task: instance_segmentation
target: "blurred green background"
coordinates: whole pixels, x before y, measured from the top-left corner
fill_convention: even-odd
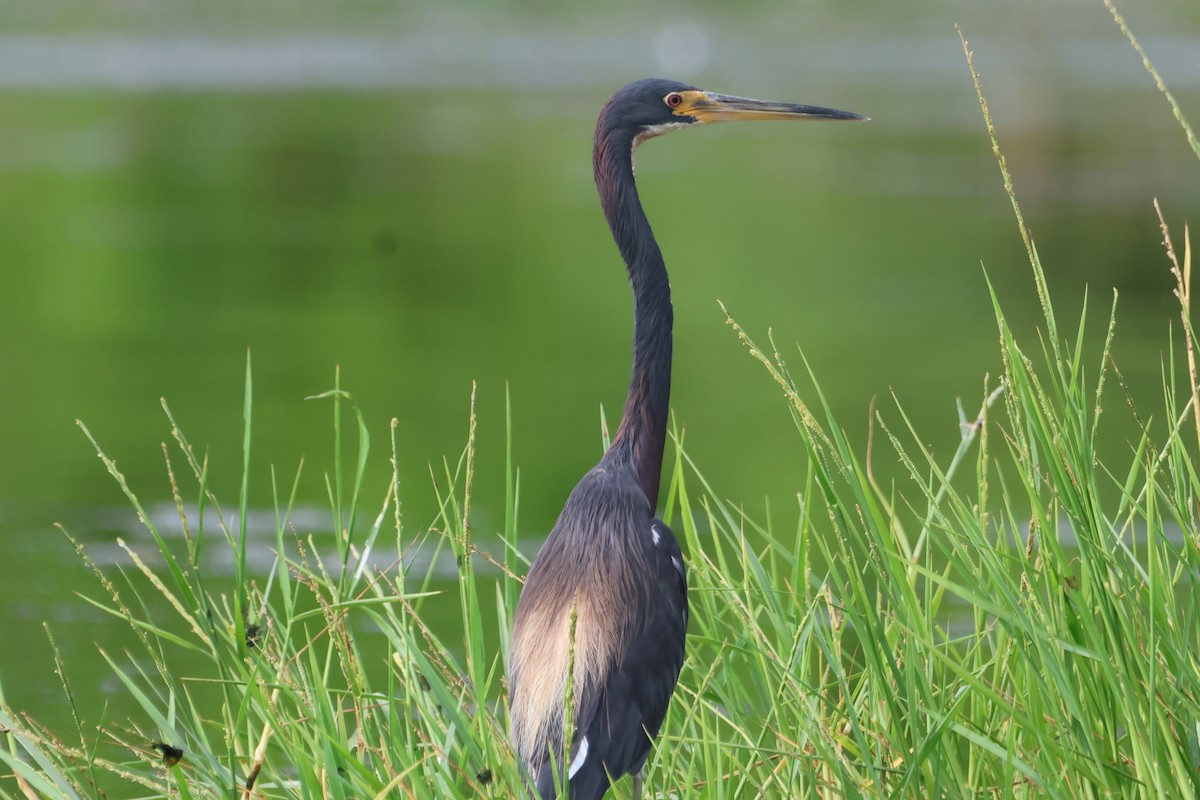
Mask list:
[[[1064,317],[1075,317],[1089,291],[1097,340],[1115,287],[1121,294],[1116,358],[1136,399],[1156,395],[1168,324],[1178,315],[1151,201],[1157,196],[1178,232],[1200,201],[1200,171],[1176,122],[1098,0],[886,3],[606,3],[566,11],[553,3],[77,2],[0,5],[0,546],[0,630],[9,645],[0,661],[7,700],[56,725],[66,720],[42,623],[50,622],[79,692],[107,691],[94,641],[118,649],[123,629],[73,596],[100,593],[54,522],[84,541],[101,566],[126,562],[116,537],[142,550],[148,539],[73,421],[83,419],[168,531],[177,530],[159,444],[170,436],[158,399],[165,396],[192,442],[209,456],[213,486],[232,508],[240,481],[241,405],[246,350],[253,352],[255,413],[252,506],[270,509],[269,467],[289,478],[303,455],[298,533],[328,529],[323,471],[331,464],[330,404],[303,399],[332,387],[335,365],[369,423],[375,444],[366,495],[373,514],[387,484],[387,422],[396,418],[405,523],[421,529],[436,512],[428,465],[463,448],[472,380],[479,382],[479,468],[473,524],[482,539],[503,526],[504,391],[511,386],[515,459],[522,472],[520,532],[532,555],[574,483],[600,456],[599,409],[615,424],[628,376],[631,309],[627,285],[591,185],[590,146],[596,110],[625,81],[656,74],[730,93],[835,106],[872,116],[871,124],[722,126],[654,141],[639,151],[639,187],[673,275],[677,330],[673,407],[692,454],[719,492],[761,517],[767,499],[785,521],[804,465],[783,398],[724,323],[718,300],[761,341],[769,328],[798,369],[798,342],[852,437],[865,443],[870,400],[888,412],[893,391],[936,451],[948,454],[958,440],[957,397],[973,410],[1000,365],[984,270],[1027,339],[1038,316],[1029,270],[989,146],[954,24],[969,36],[1020,196]],[[1137,0],[1122,9],[1195,123],[1200,117],[1200,6],[1192,0]],[[1107,447],[1126,447],[1120,415],[1114,412]],[[270,514],[252,549],[269,562]]]

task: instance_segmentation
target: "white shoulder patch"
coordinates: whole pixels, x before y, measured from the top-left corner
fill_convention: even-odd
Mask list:
[[[584,764],[588,753],[588,741],[586,736],[581,739],[577,753],[570,765],[568,775],[568,779],[572,779]]]
[[[661,536],[658,530],[657,524],[652,523],[651,528],[651,533],[654,546],[658,546],[661,540]]]

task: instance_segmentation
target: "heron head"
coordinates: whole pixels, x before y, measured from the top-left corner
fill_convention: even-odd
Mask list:
[[[709,92],[688,84],[664,79],[644,79],[628,84],[613,94],[601,113],[599,127],[608,131],[621,130],[630,133],[638,141],[693,124],[743,120],[862,120],[867,118],[854,113],[825,107],[759,100]]]

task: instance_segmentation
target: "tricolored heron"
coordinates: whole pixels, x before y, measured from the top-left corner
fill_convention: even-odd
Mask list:
[[[655,517],[664,448],[671,374],[673,312],[665,263],[639,199],[634,177],[634,150],[646,139],[697,123],[731,120],[776,119],[857,120],[859,115],[829,108],[754,100],[711,93],[672,80],[646,79],[622,87],[604,104],[595,131],[593,167],[602,207],[626,266],[634,297],[634,349],[632,378],[620,425],[600,463],[580,480],[532,565],[519,600],[511,638],[510,693],[513,741],[540,796],[551,799],[564,772],[569,782],[571,800],[599,800],[614,781],[629,772],[639,776],[665,715],[683,660],[688,614],[686,576],[681,551],[670,529]],[[569,675],[573,689],[573,739],[564,753],[564,713]]]

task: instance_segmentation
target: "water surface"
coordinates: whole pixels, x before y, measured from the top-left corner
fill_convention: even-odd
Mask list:
[[[1114,287],[1121,293],[1116,356],[1137,403],[1153,398],[1175,303],[1150,201],[1157,196],[1176,228],[1197,209],[1200,166],[1132,53],[1094,4],[959,8],[934,3],[917,16],[878,3],[873,14],[807,16],[761,7],[741,18],[642,11],[628,20],[416,10],[396,18],[303,18],[281,28],[258,20],[138,21],[109,10],[88,26],[14,10],[0,42],[0,250],[6,285],[0,300],[0,542],[0,627],[22,650],[0,660],[8,700],[54,722],[64,722],[42,624],[48,620],[82,691],[102,684],[93,641],[122,642],[119,626],[72,595],[100,591],[53,522],[60,522],[108,566],[127,563],[116,537],[143,551],[151,543],[74,422],[83,419],[145,503],[167,520],[172,509],[160,444],[171,436],[159,399],[165,397],[190,439],[209,459],[212,485],[232,509],[241,477],[241,409],[246,353],[253,353],[255,411],[250,504],[268,513],[272,465],[289,482],[302,457],[300,532],[327,529],[324,473],[331,467],[331,405],[305,398],[330,388],[338,366],[374,437],[366,500],[373,514],[388,479],[388,422],[395,417],[405,522],[417,529],[431,523],[436,507],[428,466],[462,451],[472,382],[478,385],[479,430],[475,530],[485,540],[503,524],[504,396],[511,391],[514,455],[522,477],[520,532],[532,552],[576,480],[601,454],[600,408],[615,422],[628,374],[630,309],[627,286],[591,186],[590,141],[597,106],[624,80],[663,72],[726,91],[838,106],[870,115],[871,124],[722,126],[649,143],[640,154],[638,180],[674,279],[677,347],[673,407],[693,455],[717,490],[762,517],[767,499],[786,527],[804,465],[784,400],[724,323],[718,299],[761,341],[772,333],[798,372],[800,345],[850,436],[862,444],[872,397],[886,410],[894,392],[935,451],[949,455],[958,438],[957,397],[973,408],[1000,367],[986,279],[1032,347],[1038,312],[1030,277],[952,26],[958,20],[972,37],[1001,137],[1064,320],[1075,318],[1088,291],[1098,342]],[[1188,110],[1200,107],[1195,9],[1166,2],[1129,18]],[[1121,457],[1132,429],[1114,396],[1105,448]],[[269,568],[270,524],[250,527],[258,566]]]

